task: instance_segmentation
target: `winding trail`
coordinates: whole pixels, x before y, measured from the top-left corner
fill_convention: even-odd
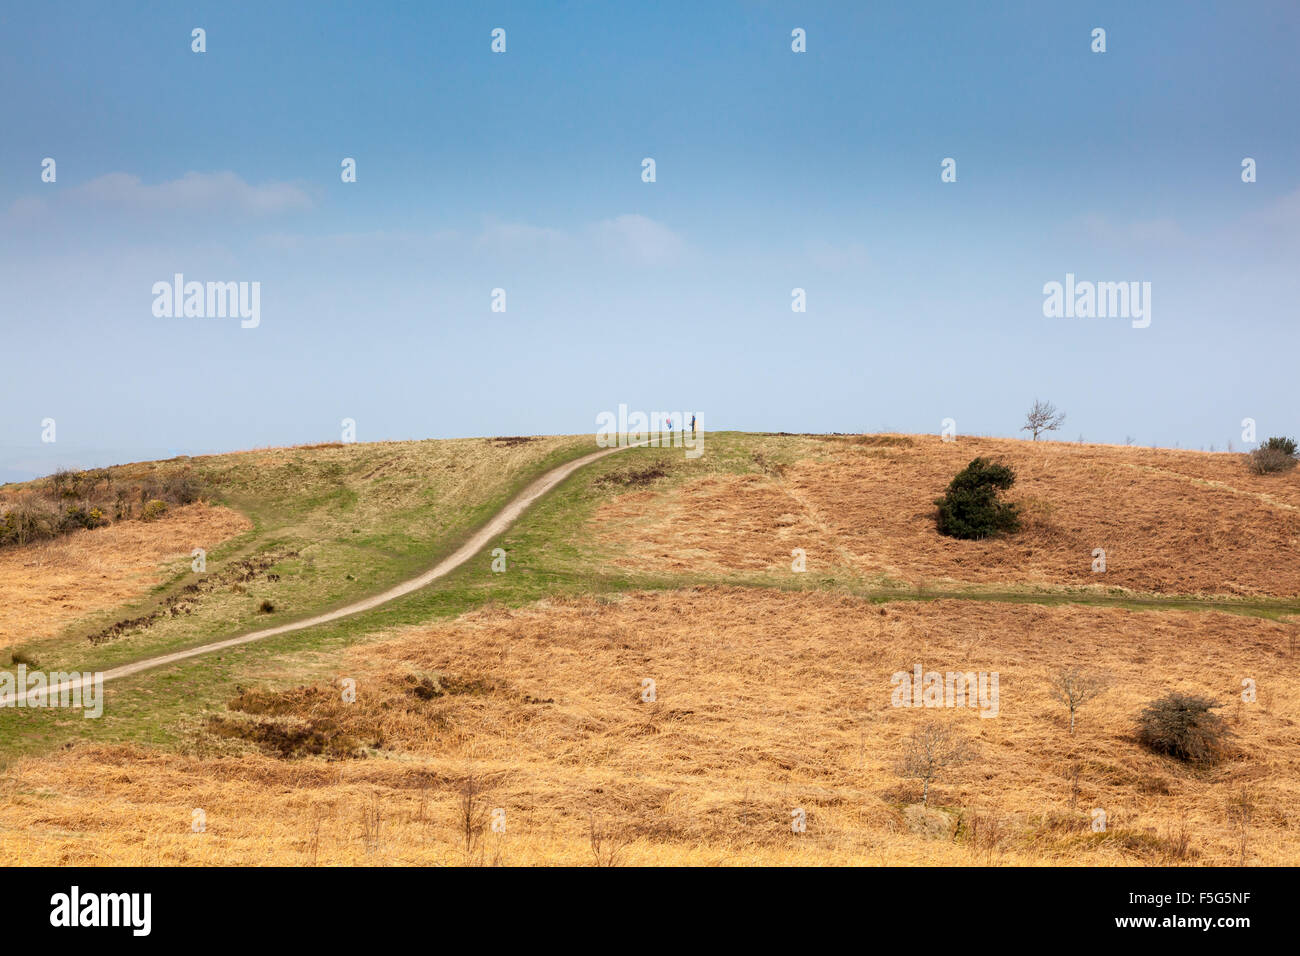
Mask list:
[[[422,588],[463,564],[485,547],[489,542],[509,528],[530,505],[587,464],[633,445],[622,445],[589,454],[554,468],[531,483],[454,552],[428,571],[376,595],[310,618],[252,632],[242,635],[122,665],[103,672],[101,679],[105,682],[213,652],[251,643],[266,638],[309,628],[373,609]],[[43,690],[33,689],[24,695],[28,702],[38,703],[48,695],[73,694],[90,683],[91,679],[81,677]],[[0,706],[13,706],[20,695],[17,691],[0,697]]]

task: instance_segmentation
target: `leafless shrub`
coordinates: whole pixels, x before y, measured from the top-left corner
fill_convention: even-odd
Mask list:
[[[1296,467],[1297,459],[1283,449],[1275,447],[1262,446],[1255,449],[1246,456],[1246,463],[1249,470],[1253,473],[1259,475],[1281,472]]]
[[[975,811],[963,818],[960,831],[963,841],[974,850],[986,852],[995,852],[1001,849],[1010,837],[1010,831],[1003,816],[995,812],[983,811]]]
[[[161,496],[165,500],[178,505],[185,505],[193,503],[199,499],[201,492],[201,488],[198,482],[188,473],[179,473],[168,476],[162,483]]]
[[[1113,684],[1113,679],[1107,674],[1073,666],[1055,671],[1050,678],[1050,692],[1052,697],[1068,707],[1070,719],[1070,734],[1074,734],[1077,710],[1086,703],[1105,692]]]
[[[904,753],[898,763],[896,771],[903,778],[916,780],[922,783],[922,805],[928,805],[928,797],[931,785],[946,770],[968,762],[974,758],[974,751],[969,741],[958,732],[953,725],[930,720],[915,728],[905,745]]]
[[[377,791],[373,796],[371,804],[363,808],[362,821],[363,838],[366,854],[376,853],[380,843],[381,823],[381,813]]]
[[[462,837],[464,854],[467,862],[472,862],[481,851],[482,837],[487,825],[487,808],[483,795],[485,789],[481,780],[471,772],[461,782],[457,807],[457,825]]]
[[[1179,822],[1166,836],[1164,841],[1168,858],[1172,862],[1186,861],[1194,855],[1191,844],[1191,831],[1185,815]]]
[[[314,820],[311,835],[308,844],[308,851],[311,857],[311,865],[314,867],[318,865],[320,845],[320,836],[322,821],[321,817],[317,815]]]
[[[1080,785],[1083,766],[1082,761],[1078,760],[1074,760],[1071,765],[1070,770],[1070,777],[1071,787],[1069,805],[1072,809],[1076,807],[1081,791]]]
[[[417,811],[417,821],[423,824],[426,820],[430,782],[427,777],[421,780],[419,790],[419,799]]]
[[[1243,787],[1228,801],[1228,813],[1229,819],[1238,835],[1238,866],[1245,866],[1247,861],[1248,839],[1248,829],[1255,810],[1255,795]]]
[[[630,839],[625,832],[615,831],[606,824],[599,821],[594,811],[589,811],[589,840],[594,860],[594,865],[598,867],[614,867],[619,865]]]
[[[11,543],[21,546],[30,542],[55,536],[58,532],[61,524],[61,518],[57,511],[40,501],[25,495],[17,500],[0,518],[0,543]]]

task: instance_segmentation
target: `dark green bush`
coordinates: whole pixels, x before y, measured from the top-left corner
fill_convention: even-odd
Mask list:
[[[998,493],[1011,488],[1015,481],[1015,473],[1009,466],[977,457],[951,481],[944,496],[936,500],[938,530],[945,535],[962,539],[982,539],[1001,533],[1011,533],[1020,529],[1020,513],[1016,505],[998,500]]]
[[[1266,440],[1260,447],[1264,449],[1272,449],[1281,451],[1288,456],[1295,457],[1297,453],[1298,448],[1296,440],[1292,438],[1274,436]]]
[[[1210,764],[1226,755],[1232,732],[1218,715],[1210,712],[1221,703],[1202,696],[1186,695],[1172,692],[1146,706],[1138,717],[1138,738],[1141,744],[1154,752],[1191,763]]]
[[[100,509],[81,503],[68,506],[63,512],[59,521],[59,531],[66,532],[84,528],[93,529],[109,523],[103,517]]]

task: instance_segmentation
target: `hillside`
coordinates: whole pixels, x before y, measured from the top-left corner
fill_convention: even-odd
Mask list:
[[[534,506],[499,541],[509,565],[495,574],[486,554],[408,598],[353,618],[112,682],[103,719],[86,721],[53,711],[0,711],[0,861],[90,863],[841,863],[1170,864],[1295,863],[1300,837],[1289,818],[1300,776],[1296,651],[1300,631],[1300,485],[1296,473],[1250,475],[1239,455],[971,438],[949,444],[928,436],[790,436],[710,433],[705,456],[688,461],[679,450],[631,449],[587,466]],[[76,605],[19,650],[23,658],[92,668],[256,626],[261,600],[301,617],[428,568],[544,468],[591,450],[591,438],[401,443],[260,451],[146,467],[187,467],[210,497],[209,514],[239,513],[247,526],[213,524],[206,586],[189,592],[188,548],[127,539],[118,524],[0,553],[0,589],[35,619],[42,606],[16,585],[42,547],[88,563],[109,534],[117,562],[76,587]],[[1025,529],[1007,538],[960,542],[936,534],[932,501],[976,454],[1009,462],[1020,477],[1007,496],[1025,509]],[[1170,690],[1213,696],[1235,737],[1230,759],[1199,768],[1145,750],[1134,733],[1141,706]],[[999,674],[998,711],[893,707],[891,679],[914,669]],[[938,715],[971,740],[974,759],[936,780],[929,809],[897,766],[908,736],[921,720]],[[1080,710],[1077,732],[1050,693],[1051,675],[1073,665],[1107,673],[1109,691]],[[193,607],[94,644],[90,638],[180,596]],[[190,833],[192,809],[204,809],[207,832]],[[1107,550],[1106,573],[1091,571],[1096,547]],[[806,572],[791,570],[794,548],[806,552]],[[504,810],[505,834],[491,830],[492,810]],[[355,681],[356,702],[343,700],[342,680]],[[250,559],[274,557],[247,577]],[[798,809],[807,831],[790,829]]]

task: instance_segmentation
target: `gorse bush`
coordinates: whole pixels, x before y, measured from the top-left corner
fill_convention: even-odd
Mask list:
[[[1290,469],[1297,464],[1297,443],[1295,439],[1275,436],[1268,439],[1246,457],[1249,470],[1257,474],[1275,473]]]
[[[1014,471],[1008,466],[977,457],[951,481],[944,496],[936,500],[938,530],[945,535],[962,539],[982,539],[1001,533],[1012,533],[1020,529],[1020,513],[1016,505],[999,500],[998,493],[1011,488],[1015,481]]]
[[[76,504],[66,507],[62,513],[59,524],[59,530],[65,532],[76,530],[80,528],[92,529],[109,523],[103,518],[101,509],[83,504]]]
[[[60,529],[60,515],[57,509],[44,502],[27,495],[21,498],[0,516],[0,545],[22,545],[56,535]]]
[[[94,529],[116,521],[138,518],[148,521],[161,517],[173,505],[187,505],[199,500],[203,494],[203,487],[190,471],[155,468],[148,473],[127,478],[109,468],[80,471],[61,469],[44,479],[40,479],[0,495],[0,547],[19,546],[82,529]]]
[[[1227,754],[1232,733],[1220,717],[1210,711],[1222,705],[1206,697],[1172,692],[1146,706],[1138,717],[1138,738],[1141,744],[1154,752],[1191,763],[1202,764],[1214,763]]]

